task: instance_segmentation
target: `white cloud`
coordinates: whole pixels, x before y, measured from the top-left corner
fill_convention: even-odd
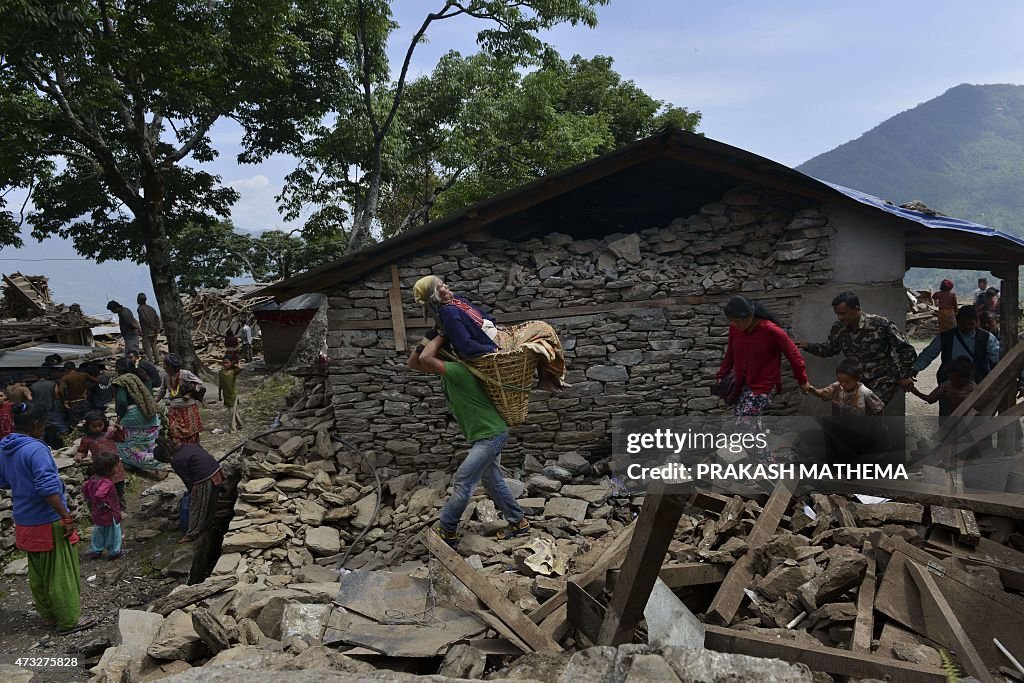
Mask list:
[[[281,186],[272,182],[266,175],[258,174],[251,177],[230,181],[228,185],[239,192],[240,198],[232,208],[231,217],[234,224],[237,228],[256,231],[261,231],[280,228],[285,225],[295,225],[285,222],[277,209],[276,195],[280,194]]]

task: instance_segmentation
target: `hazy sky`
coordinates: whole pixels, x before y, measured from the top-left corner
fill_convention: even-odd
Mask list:
[[[1018,0],[1000,0],[976,4],[945,0],[884,2],[874,0],[842,3],[803,0],[702,2],[679,0],[614,0],[600,11],[598,28],[561,27],[544,36],[564,55],[613,56],[616,70],[658,99],[703,112],[703,134],[793,166],[856,137],[890,117],[938,95],[960,83],[1024,83],[1024,4]],[[233,162],[242,131],[231,122],[215,127],[214,138],[223,155],[211,166],[243,194],[233,214],[237,226],[253,229],[272,227],[278,220],[273,197],[281,188],[281,179],[293,166],[283,157],[258,166],[239,166]],[[441,54],[453,48],[465,53],[474,52],[478,20],[459,18],[433,23],[426,43],[416,48],[412,75],[429,72]],[[391,51],[396,70],[409,38],[429,11],[441,8],[440,0],[399,0],[393,4],[400,27]]]
[[[861,1],[840,3],[817,0],[690,2],[683,0],[615,0],[599,11],[600,26],[593,30],[562,26],[544,37],[564,55],[610,55],[618,72],[657,98],[704,113],[700,130],[708,136],[793,166],[856,137],[891,116],[937,96],[959,83],[1024,83],[1024,4],[1018,0],[990,0],[980,4],[948,0]],[[273,199],[292,163],[281,157],[256,166],[238,166],[234,161],[241,135],[236,125],[219,123],[212,133],[221,158],[208,166],[243,194],[232,215],[237,227],[264,230],[281,225]],[[448,50],[475,51],[475,20],[456,18],[435,24],[428,34],[429,43],[417,47],[413,75],[430,71],[438,56]],[[401,27],[393,45],[396,62],[422,18],[442,5],[441,0],[399,0],[393,3]],[[33,256],[68,255],[59,247],[47,245],[43,255],[37,245],[24,254]],[[0,271],[16,270],[19,264],[1,260]],[[14,258],[18,253],[4,248],[0,259]]]

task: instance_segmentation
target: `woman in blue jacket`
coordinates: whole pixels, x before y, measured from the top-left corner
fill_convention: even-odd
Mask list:
[[[59,634],[73,633],[95,625],[96,618],[81,615],[79,559],[74,545],[79,539],[74,527],[74,521],[67,507],[65,487],[60,477],[50,449],[41,441],[47,422],[47,409],[39,404],[18,403],[12,409],[15,432],[0,440],[0,487],[12,491],[16,546],[27,553],[30,588],[36,609],[46,625],[55,626]]]

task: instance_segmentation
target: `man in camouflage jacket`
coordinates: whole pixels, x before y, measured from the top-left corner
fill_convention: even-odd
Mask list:
[[[917,357],[916,351],[896,325],[884,317],[862,312],[858,296],[850,292],[843,292],[833,299],[832,303],[837,319],[831,328],[827,342],[821,343],[796,342],[798,347],[813,355],[827,357],[839,354],[856,359],[862,366],[862,382],[887,404],[897,395],[897,389],[911,386],[912,367]]]

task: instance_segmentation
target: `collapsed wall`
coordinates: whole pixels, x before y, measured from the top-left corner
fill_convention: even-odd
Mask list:
[[[419,277],[435,273],[478,306],[499,314],[532,311],[552,324],[563,339],[569,368],[568,387],[558,396],[534,391],[528,421],[515,429],[505,451],[506,464],[531,456],[541,461],[572,452],[598,458],[610,450],[609,423],[617,415],[670,417],[721,412],[725,407],[710,394],[725,346],[728,331],[720,304],[736,291],[763,300],[786,324],[803,289],[831,282],[830,225],[825,213],[803,200],[778,191],[744,184],[689,217],[675,219],[668,225],[594,239],[576,239],[557,232],[519,242],[496,239],[458,241],[397,261],[410,347],[424,331],[422,314],[408,292]],[[449,467],[460,446],[457,430],[449,420],[438,381],[405,368],[406,352],[396,352],[389,301],[391,267],[383,267],[329,292],[330,375],[337,430],[372,453],[381,465],[393,464],[402,471]],[[773,414],[794,414],[799,399],[788,371],[783,374],[787,389],[773,404]]]

